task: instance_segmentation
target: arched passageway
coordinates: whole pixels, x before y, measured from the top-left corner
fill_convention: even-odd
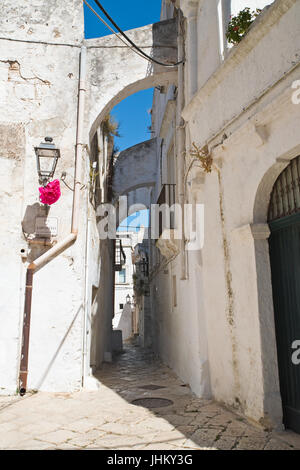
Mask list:
[[[165,86],[177,82],[177,67],[165,67],[148,61],[135,54],[130,48],[120,45],[119,39],[114,36],[108,36],[103,38],[86,40],[86,45],[88,52],[88,71],[90,79],[89,101],[90,105],[87,127],[89,134],[90,141],[104,118],[116,104],[133,94],[139,91],[157,86]],[[177,62],[177,23],[175,18],[125,32],[130,39],[146,51],[150,51],[153,58],[163,63],[170,65]]]
[[[273,187],[269,205],[268,220],[271,232],[269,240],[275,324],[279,373],[281,394],[283,409],[283,421],[286,427],[300,433],[300,371],[299,367],[300,359],[300,182],[299,178],[300,172],[300,156],[290,161],[288,166],[281,172]]]
[[[102,38],[86,40],[86,45],[88,53],[87,70],[89,77],[88,102],[89,106],[85,121],[86,137],[90,148],[97,153],[95,161],[100,162],[104,158],[106,162],[103,168],[103,175],[106,171],[109,159],[107,143],[101,148],[103,141],[101,134],[101,124],[113,107],[124,99],[141,90],[158,86],[168,86],[177,82],[177,67],[165,67],[157,64],[151,63],[137,55],[129,47],[123,47],[114,35]],[[155,184],[157,168],[156,162],[157,152],[157,142],[155,138],[125,150],[115,159],[111,160],[107,184],[103,183],[104,192],[100,203],[111,202],[117,207],[117,224],[125,217],[134,212],[143,208],[149,208],[151,191]],[[114,260],[115,252],[109,240],[100,240],[100,287],[98,297],[96,318],[95,325],[91,324],[91,358],[90,365],[93,369],[101,367],[101,362],[110,360],[113,348],[112,321],[114,314],[114,297],[113,293],[115,285]],[[151,53],[152,57],[161,62],[169,65],[177,62],[177,19],[172,19],[126,32],[128,36],[139,46]],[[125,213],[120,210],[118,198],[126,195],[127,200]],[[149,308],[146,304],[141,307],[149,318]],[[109,185],[111,189],[110,196],[104,193]],[[98,171],[102,173],[100,166]]]

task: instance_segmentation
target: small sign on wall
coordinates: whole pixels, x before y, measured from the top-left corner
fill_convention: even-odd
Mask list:
[[[49,238],[58,235],[58,218],[54,217],[36,217],[35,226],[35,233],[37,237],[45,237]]]

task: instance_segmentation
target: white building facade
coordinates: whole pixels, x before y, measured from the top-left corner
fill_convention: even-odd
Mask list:
[[[273,200],[282,205],[282,191],[300,190],[296,169],[300,150],[299,131],[300,109],[295,100],[295,91],[299,78],[299,28],[296,24],[300,11],[300,1],[251,1],[245,2],[184,0],[164,3],[163,17],[176,15],[175,7],[180,7],[185,17],[181,23],[184,40],[178,42],[179,59],[185,57],[184,66],[179,66],[177,86],[154,91],[152,135],[160,139],[161,144],[157,159],[159,171],[156,187],[152,194],[152,203],[165,199],[171,185],[176,183],[175,200],[181,204],[202,204],[204,208],[204,244],[202,249],[188,251],[189,233],[181,240],[152,242],[152,269],[151,298],[155,315],[155,329],[156,347],[162,357],[199,396],[210,396],[233,407],[266,426],[281,426],[283,411],[285,424],[299,431],[299,396],[298,391],[299,367],[291,361],[299,334],[299,312],[296,281],[280,277],[283,269],[294,270],[292,258],[288,267],[271,259],[272,275],[270,266],[269,239],[271,233],[270,204],[272,189],[278,177],[287,166],[287,174],[294,173]],[[225,34],[230,16],[246,7],[263,9],[243,40],[233,47],[228,45]],[[276,293],[272,297],[272,283],[281,288],[278,297],[286,302],[284,315],[291,317],[284,326],[280,315]],[[200,159],[195,156],[193,143],[212,160],[210,172],[205,171]],[[292,206],[281,214],[297,217],[300,202],[295,195]],[[277,251],[279,259],[287,256]],[[297,219],[290,223],[297,225]]]
[[[133,335],[133,315],[134,293],[133,277],[134,273],[134,266],[132,258],[136,241],[136,234],[133,232],[124,232],[118,232],[118,237],[121,241],[125,259],[125,263],[121,266],[120,270],[115,272],[115,289],[113,329],[122,331],[122,337],[123,341],[130,339]]]
[[[28,378],[27,389],[59,391],[74,390],[86,385],[86,379],[105,360],[110,360],[114,294],[114,241],[99,239],[97,207],[126,194],[132,202],[150,206],[157,203],[201,204],[204,208],[204,244],[197,249],[187,250],[196,235],[188,231],[179,241],[174,236],[174,230],[186,222],[186,214],[171,220],[171,239],[152,239],[149,256],[150,304],[147,320],[155,348],[163,360],[200,396],[215,398],[267,427],[281,427],[283,418],[287,426],[299,431],[300,400],[299,393],[299,366],[295,356],[299,332],[297,216],[300,207],[299,196],[298,157],[300,153],[299,55],[300,33],[299,26],[300,0],[248,1],[246,7],[263,9],[242,41],[230,48],[225,35],[230,17],[244,8],[245,3],[237,0],[162,0],[162,23],[132,30],[128,33],[134,42],[151,46],[154,57],[163,62],[180,62],[176,68],[151,65],[128,48],[119,48],[116,36],[84,41],[82,1],[65,0],[63,15],[58,8],[49,11],[48,2],[38,0],[34,7],[7,0],[1,19],[0,60],[0,82],[2,115],[0,124],[1,154],[1,248],[1,289],[0,376],[1,393],[15,393],[19,383],[24,318],[28,321],[28,303],[24,313],[24,293],[28,301],[32,298]],[[131,94],[155,86],[152,114],[152,140],[127,153],[116,170],[121,185],[113,178],[111,138],[103,130],[103,121],[113,106]],[[39,201],[34,147],[50,134],[62,152],[55,177],[61,179],[62,197],[47,213]],[[57,234],[38,241],[35,226],[36,218],[43,216],[57,218]],[[283,277],[285,273],[294,273],[292,278]],[[211,163],[205,171],[204,160]]]
[[[118,235],[122,242],[122,247],[124,251],[126,259],[126,263],[123,265],[121,270],[116,272],[115,277],[115,315],[120,314],[124,307],[127,301],[127,297],[131,301],[134,294],[133,291],[133,281],[134,267],[132,262],[133,246],[132,232],[119,232]]]

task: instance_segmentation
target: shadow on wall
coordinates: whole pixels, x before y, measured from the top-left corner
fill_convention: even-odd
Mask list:
[[[113,240],[107,239],[100,242],[100,276],[99,287],[92,296],[92,304],[93,313],[91,319],[90,367],[94,370],[100,369],[106,357],[112,354],[112,321],[114,309],[114,272],[112,261],[114,258]]]
[[[126,303],[118,319],[116,314],[114,324],[114,329],[117,330],[121,330],[122,332],[122,337],[124,341],[125,341],[132,337],[132,310],[131,303]]]
[[[70,324],[57,349],[45,370],[44,374],[42,376],[38,382],[35,388],[37,390],[39,390],[42,386],[46,379],[59,353],[63,346],[73,327],[75,322],[79,315],[83,307],[83,305],[81,304],[73,318],[72,322]]]
[[[34,235],[35,233],[35,227],[36,217],[46,217],[49,213],[50,207],[39,203],[35,203],[32,205],[28,205],[26,208],[24,216],[22,222],[22,227],[23,233],[27,235],[25,236]]]
[[[170,19],[153,24],[152,35],[153,33],[153,46],[152,55],[154,59],[164,64],[173,64],[177,62],[177,20],[176,18]],[[162,66],[154,63],[152,64],[154,73],[159,73],[166,68]]]
[[[35,203],[27,206],[25,212],[21,225],[23,234],[26,241],[29,242],[29,246],[30,248],[28,253],[27,260],[29,263],[34,261],[38,257],[45,252],[51,247],[43,245],[43,239],[46,243],[46,241],[51,239],[51,232],[48,227],[44,224],[41,228],[44,236],[40,239],[41,244],[37,245],[30,245],[30,240],[34,240],[36,238],[36,221],[37,217],[47,217],[49,213],[50,207],[39,203]],[[40,219],[40,224],[42,219]]]

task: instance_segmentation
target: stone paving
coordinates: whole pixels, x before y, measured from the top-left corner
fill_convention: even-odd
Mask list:
[[[199,399],[176,376],[169,368],[163,365],[150,353],[141,349],[136,344],[126,345],[124,353],[118,356],[112,364],[106,364],[98,374],[98,379],[101,383],[98,391],[82,391],[70,394],[62,393],[42,393],[28,394],[24,397],[0,397],[0,449],[71,449],[146,450],[263,449],[300,449],[300,436],[291,432],[271,433],[248,423],[245,419],[210,400]],[[154,397],[168,399],[174,401],[172,405],[162,408],[149,409],[131,404],[134,399]]]

